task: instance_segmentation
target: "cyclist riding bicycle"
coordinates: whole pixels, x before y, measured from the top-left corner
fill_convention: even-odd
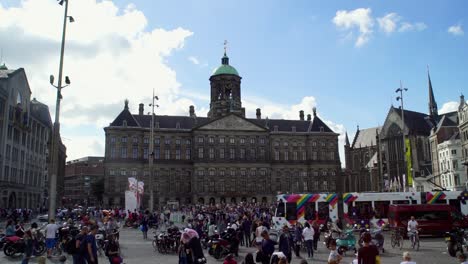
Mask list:
[[[417,233],[418,226],[418,222],[416,221],[414,216],[411,216],[411,220],[407,222],[409,223],[408,224],[407,231],[413,233]]]
[[[409,222],[408,220],[408,225],[407,229],[408,233],[408,236],[412,242],[412,240],[413,236],[416,242],[417,241],[418,235],[418,222],[416,221],[414,216],[411,216],[411,220]]]

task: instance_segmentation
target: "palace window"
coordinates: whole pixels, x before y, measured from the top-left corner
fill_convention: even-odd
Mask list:
[[[212,144],[214,143],[214,137],[209,137],[209,143]]]
[[[246,153],[245,149],[240,149],[240,159],[245,159],[245,151]]]
[[[215,155],[214,152],[214,148],[210,148],[209,151],[209,157],[210,159],[214,159]]]
[[[185,158],[186,160],[190,160],[191,158],[191,149],[187,148],[185,152]]]
[[[260,150],[260,158],[263,159],[265,158],[265,150],[266,149],[262,148]]]
[[[144,150],[144,154],[143,155],[144,159],[148,159],[148,148],[145,147]]]
[[[293,160],[296,160],[294,161],[298,160],[298,153],[299,152],[295,151],[293,153]]]
[[[146,136],[143,140],[144,142],[144,144],[149,144],[149,140]]]
[[[155,157],[153,158],[157,159],[160,159],[160,148],[158,147],[154,149],[154,153]]]
[[[166,149],[165,152],[165,159],[168,160],[170,159],[170,150]]]
[[[225,142],[225,138],[224,137],[220,137],[219,139],[219,143],[222,144],[226,143]]]
[[[307,158],[306,153],[306,151],[302,151],[302,159],[304,162]]]
[[[116,142],[116,138],[117,137],[113,136],[110,138],[111,142],[111,143],[115,143]]]
[[[121,158],[127,158],[127,147],[122,147],[121,150]]]
[[[165,138],[165,145],[170,145],[171,143],[171,139],[169,138]]]
[[[176,149],[176,160],[180,160],[181,158],[181,153],[180,149]]]
[[[138,148],[133,148],[132,151],[132,157],[133,159],[137,159],[138,157]]]
[[[204,152],[203,154],[204,149],[202,148],[198,148],[198,158],[202,159],[203,157],[203,156]]]
[[[230,150],[230,159],[235,159],[235,150],[236,149],[232,148]]]
[[[287,161],[288,161],[289,157],[289,153],[290,152],[286,151],[284,153],[284,160]]]
[[[250,144],[255,144],[255,138],[250,138]]]
[[[256,150],[254,149],[250,149],[250,157],[253,161],[256,157]]]
[[[219,149],[219,157],[220,159],[224,159],[225,157],[225,150],[226,149],[223,148]]]
[[[138,143],[138,138],[137,137],[133,137],[132,140],[133,143],[136,144]]]
[[[265,138],[260,138],[260,144],[265,144]]]
[[[204,142],[204,138],[202,137],[198,137],[198,143],[203,143]]]
[[[275,150],[275,160],[278,161],[279,159],[279,151],[277,150]]]
[[[111,158],[116,158],[116,150],[115,146],[111,146]],[[8,149],[9,146],[7,144],[7,148],[6,157],[8,159],[10,155],[10,153]]]
[[[125,136],[121,138],[121,142],[123,143],[127,143],[127,137]]]
[[[175,140],[176,145],[180,145],[181,142],[180,139],[176,139],[176,142]]]
[[[241,138],[240,140],[240,144],[245,144],[245,138]]]
[[[230,138],[230,144],[235,144],[235,139],[234,138]]]

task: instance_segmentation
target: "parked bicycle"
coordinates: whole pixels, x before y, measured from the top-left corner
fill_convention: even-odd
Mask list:
[[[400,227],[397,227],[392,229],[391,238],[391,244],[392,248],[398,247],[401,250],[403,247],[403,241],[404,241],[403,236],[403,232],[404,228]]]

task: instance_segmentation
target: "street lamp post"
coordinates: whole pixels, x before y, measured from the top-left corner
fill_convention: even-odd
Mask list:
[[[159,105],[155,105],[155,100],[159,100],[158,96],[154,96],[154,88],[153,91],[152,102],[150,105],[152,108],[151,116],[152,116],[151,120],[150,129],[150,142],[149,149],[150,147],[149,153],[150,151],[149,160],[149,193],[150,191],[149,208],[150,212],[153,213],[154,207],[154,185],[153,172],[154,152],[154,116],[155,118],[154,109],[155,107],[159,107]]]
[[[54,219],[56,211],[57,187],[58,159],[59,150],[59,146],[60,138],[59,140],[60,126],[59,120],[60,110],[60,104],[62,97],[61,93],[61,89],[69,85],[70,81],[68,77],[69,76],[65,77],[65,81],[66,85],[62,86],[63,65],[64,57],[65,40],[67,20],[74,22],[73,17],[67,15],[68,9],[68,4],[69,0],[60,0],[58,4],[62,5],[65,3],[64,17],[62,37],[60,59],[59,68],[58,83],[56,87],[54,84],[54,77],[52,74],[50,77],[50,82],[57,90],[55,117],[53,128],[51,150],[51,162],[50,166],[51,172],[49,176],[49,204],[48,215],[49,219]]]
[[[403,146],[402,144],[403,150],[403,171],[405,171],[406,167],[406,149],[405,134],[404,129],[405,125],[404,118],[404,108],[403,91],[408,91],[408,88],[403,88],[403,86],[401,80],[400,81],[400,86],[395,92],[400,94],[396,99],[401,102],[401,106],[402,126],[402,140]],[[404,190],[405,192],[406,190],[406,186],[403,186]],[[403,177],[407,177],[409,175],[402,174],[406,176]],[[405,178],[405,182],[407,182],[406,180]]]

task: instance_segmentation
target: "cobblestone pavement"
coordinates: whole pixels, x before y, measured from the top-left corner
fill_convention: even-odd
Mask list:
[[[151,239],[143,240],[141,233],[135,229],[122,229],[120,240],[124,262],[128,264],[155,264],[178,263],[178,257],[173,254],[162,255],[154,251],[151,244]],[[382,256],[382,264],[401,263],[401,256],[403,251],[410,251],[414,260],[419,264],[441,264],[458,263],[455,258],[450,257],[446,252],[445,245],[443,238],[422,238],[421,243],[421,247],[420,251],[408,250],[408,240],[405,241],[405,246],[403,250],[396,249],[392,249],[389,244],[389,239],[385,239],[386,251]],[[315,254],[313,259],[308,261],[308,263],[327,263],[327,260],[329,251],[320,243],[319,249]],[[6,257],[2,252],[0,255],[0,263],[21,263],[21,257],[13,258]],[[245,255],[249,252],[255,252],[255,248],[249,248],[241,247],[238,262],[241,263]],[[222,263],[222,260],[217,260],[205,253],[209,264]],[[342,262],[346,264],[351,263],[354,253],[349,253]],[[105,257],[101,257],[98,263],[109,263]],[[296,264],[300,262],[299,258],[293,257],[292,263]],[[46,263],[59,263],[57,259],[51,259]],[[30,260],[30,263],[37,263],[37,258]],[[72,264],[71,257],[68,257],[67,263]],[[152,238],[151,233],[148,233],[149,238]],[[304,255],[306,252],[300,252]]]

